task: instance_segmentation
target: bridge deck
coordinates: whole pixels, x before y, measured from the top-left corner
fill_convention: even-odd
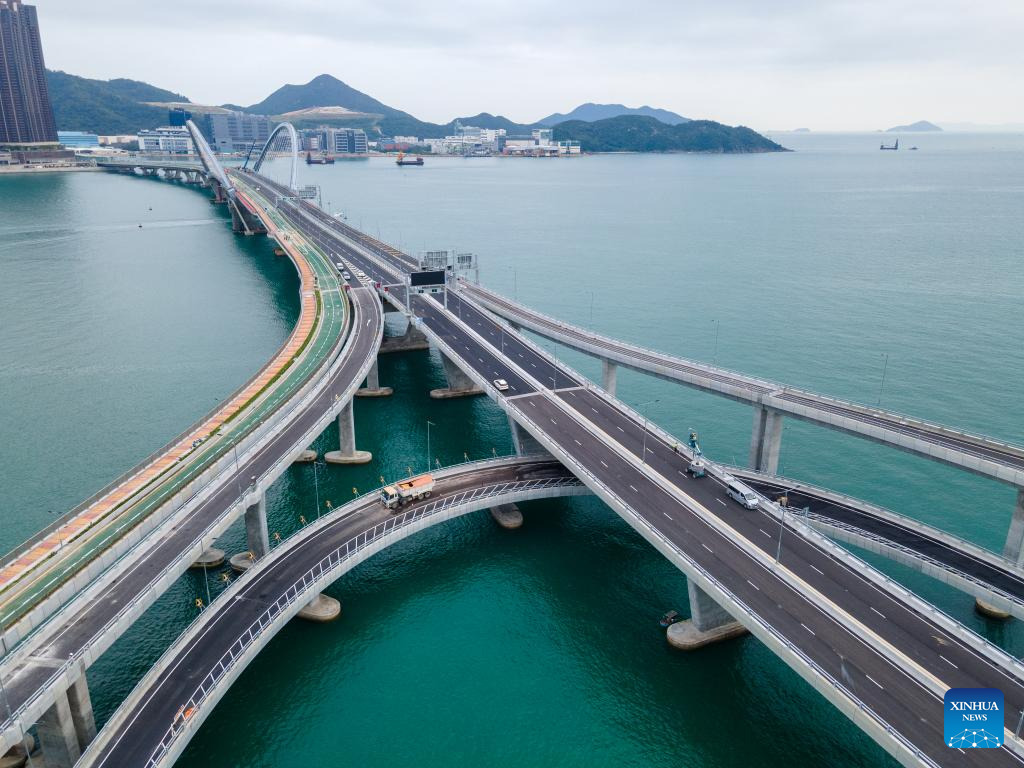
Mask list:
[[[550,317],[479,286],[464,282],[461,286],[471,297],[480,300],[486,308],[543,336],[593,355],[602,356],[620,364],[731,397],[776,408],[797,417],[883,442],[1019,486],[1024,488],[1024,448],[914,419],[900,414],[834,399],[659,352],[605,337]],[[907,438],[922,442],[926,448],[916,447]]]
[[[802,529],[788,520],[784,529],[768,510],[746,511],[731,502],[715,479],[697,482],[686,479],[681,459],[666,439],[649,434],[642,420],[622,409],[617,402],[586,388],[582,379],[547,358],[517,334],[503,329],[483,312],[449,293],[447,312],[437,300],[414,296],[411,303],[425,330],[481,384],[499,375],[517,386],[498,401],[596,491],[652,541],[661,541],[698,572],[712,574],[743,614],[740,618],[801,672],[801,657],[821,676],[843,693],[830,698],[842,707],[843,696],[860,702],[887,725],[874,735],[888,748],[894,749],[886,734],[896,734],[937,764],[948,764],[953,756],[942,744],[941,693],[947,687],[1000,687],[1018,709],[1024,702],[1024,689],[1009,657],[989,648],[962,628],[938,622],[928,610],[870,576],[870,569],[807,538]],[[324,226],[320,235],[334,241],[347,258],[383,284],[401,283],[404,264]],[[1018,764],[1018,758],[1005,749],[986,755],[985,763]],[[771,567],[780,534],[784,540],[782,567]],[[957,754],[957,764],[981,759]]]

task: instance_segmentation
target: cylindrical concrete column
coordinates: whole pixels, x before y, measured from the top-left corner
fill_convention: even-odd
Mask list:
[[[339,443],[339,450],[325,453],[324,458],[328,463],[341,464],[358,464],[367,463],[373,458],[370,452],[357,450],[355,446],[354,415],[352,402],[350,399],[341,409],[338,415]]]
[[[248,549],[254,559],[262,558],[269,550],[269,535],[266,508],[266,493],[260,493],[258,502],[246,508],[244,516],[246,532],[246,538]]]
[[[733,619],[731,615],[693,582],[688,580],[688,591],[691,619],[670,625],[667,632],[667,640],[674,647],[684,650],[691,650],[745,633],[746,629]]]
[[[748,465],[752,469],[773,474],[777,474],[780,453],[783,427],[783,413],[759,404],[754,406],[753,422]]]
[[[765,427],[765,423],[767,416],[767,409],[759,404],[755,404],[753,411],[753,420],[752,431],[749,449],[748,467],[756,471],[759,467]]]
[[[86,676],[84,672],[72,685],[67,692],[70,712],[80,749],[84,751],[96,736],[97,730]]]
[[[435,399],[444,399],[482,394],[483,390],[476,386],[473,380],[462,371],[455,362],[442,353],[441,356],[448,387],[432,390],[429,395]]]
[[[71,768],[80,757],[81,752],[67,694],[61,691],[57,695],[55,703],[42,715],[37,724],[37,731],[44,762],[47,768]]]
[[[365,387],[358,390],[355,394],[360,397],[380,397],[392,395],[393,391],[392,387],[380,387],[379,380],[378,362],[375,360],[367,375]]]
[[[1016,503],[1009,527],[1003,550],[1003,556],[1020,565],[1024,554],[1024,489],[1017,488]]]
[[[768,408],[766,416],[758,469],[769,474],[777,474],[780,454],[783,425],[783,413]]]
[[[606,359],[602,359],[602,386],[604,390],[613,396],[616,396],[617,382],[617,365]]]
[[[528,432],[510,416],[508,418],[511,432],[513,444],[516,454],[521,456],[530,455],[545,454],[549,452]]]

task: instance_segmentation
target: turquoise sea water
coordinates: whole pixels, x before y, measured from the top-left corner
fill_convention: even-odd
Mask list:
[[[794,153],[758,156],[603,156],[568,160],[430,159],[423,168],[398,168],[385,159],[300,168],[300,181],[321,185],[324,206],[409,251],[449,247],[479,253],[484,283],[554,315],[633,341],[761,376],[1024,443],[1024,279],[1018,266],[1024,237],[1024,136],[914,136],[919,152],[879,153],[876,134],[776,136]],[[184,766],[418,765],[879,765],[889,758],[750,637],[687,656],[670,652],[656,623],[662,610],[685,607],[685,580],[601,504],[591,498],[525,505],[526,524],[518,533],[498,530],[485,514],[469,516],[406,541],[355,570],[329,590],[344,603],[342,619],[327,626],[290,625],[239,680],[179,762]],[[0,425],[0,549],[9,547],[177,433],[257,369],[286,336],[296,313],[295,278],[266,242],[233,237],[224,214],[193,190],[150,180],[86,175],[0,178]],[[781,472],[870,499],[997,549],[1013,506],[1010,488],[803,423],[786,423]],[[423,352],[383,358],[380,378],[396,395],[356,404],[357,442],[376,456],[368,467],[330,468],[319,477],[320,498],[345,499],[426,460],[426,419],[432,420],[431,452],[447,463],[509,451],[507,422],[487,400],[434,402],[426,394],[444,378],[435,355]],[[717,459],[745,461],[751,412],[743,406],[622,371],[619,394],[676,434],[699,428],[705,450]],[[206,591],[200,575],[184,577],[89,673],[95,706],[104,719],[193,614],[192,598]],[[976,618],[971,600],[904,569],[873,560],[962,621],[1018,654],[1024,653],[1024,630]],[[294,467],[270,493],[271,527],[286,535],[315,510],[311,467]],[[574,353],[557,352],[593,376],[599,367]],[[221,542],[230,552],[242,549],[242,531],[231,531]],[[316,447],[334,447],[338,438],[329,429]],[[284,175],[284,161],[274,160],[267,172]]]

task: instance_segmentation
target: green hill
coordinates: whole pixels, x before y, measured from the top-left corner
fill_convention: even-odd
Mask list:
[[[570,121],[553,126],[555,140],[573,140],[579,141],[584,152],[690,152],[713,153],[747,153],[785,151],[783,147],[748,128],[727,126],[713,121],[695,120],[675,125],[667,125],[652,117],[628,115],[590,122]]]
[[[47,70],[46,78],[58,130],[82,130],[103,135],[118,134],[132,134],[141,129],[154,128],[167,123],[167,110],[146,105],[141,101],[188,101],[184,96],[134,80],[118,79],[107,81],[87,79],[62,72]]]

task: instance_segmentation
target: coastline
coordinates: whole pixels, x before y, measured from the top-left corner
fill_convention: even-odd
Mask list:
[[[9,166],[0,166],[0,175],[32,174],[37,173],[78,172],[94,172],[103,170],[93,165],[87,166],[51,166],[11,165]]]

